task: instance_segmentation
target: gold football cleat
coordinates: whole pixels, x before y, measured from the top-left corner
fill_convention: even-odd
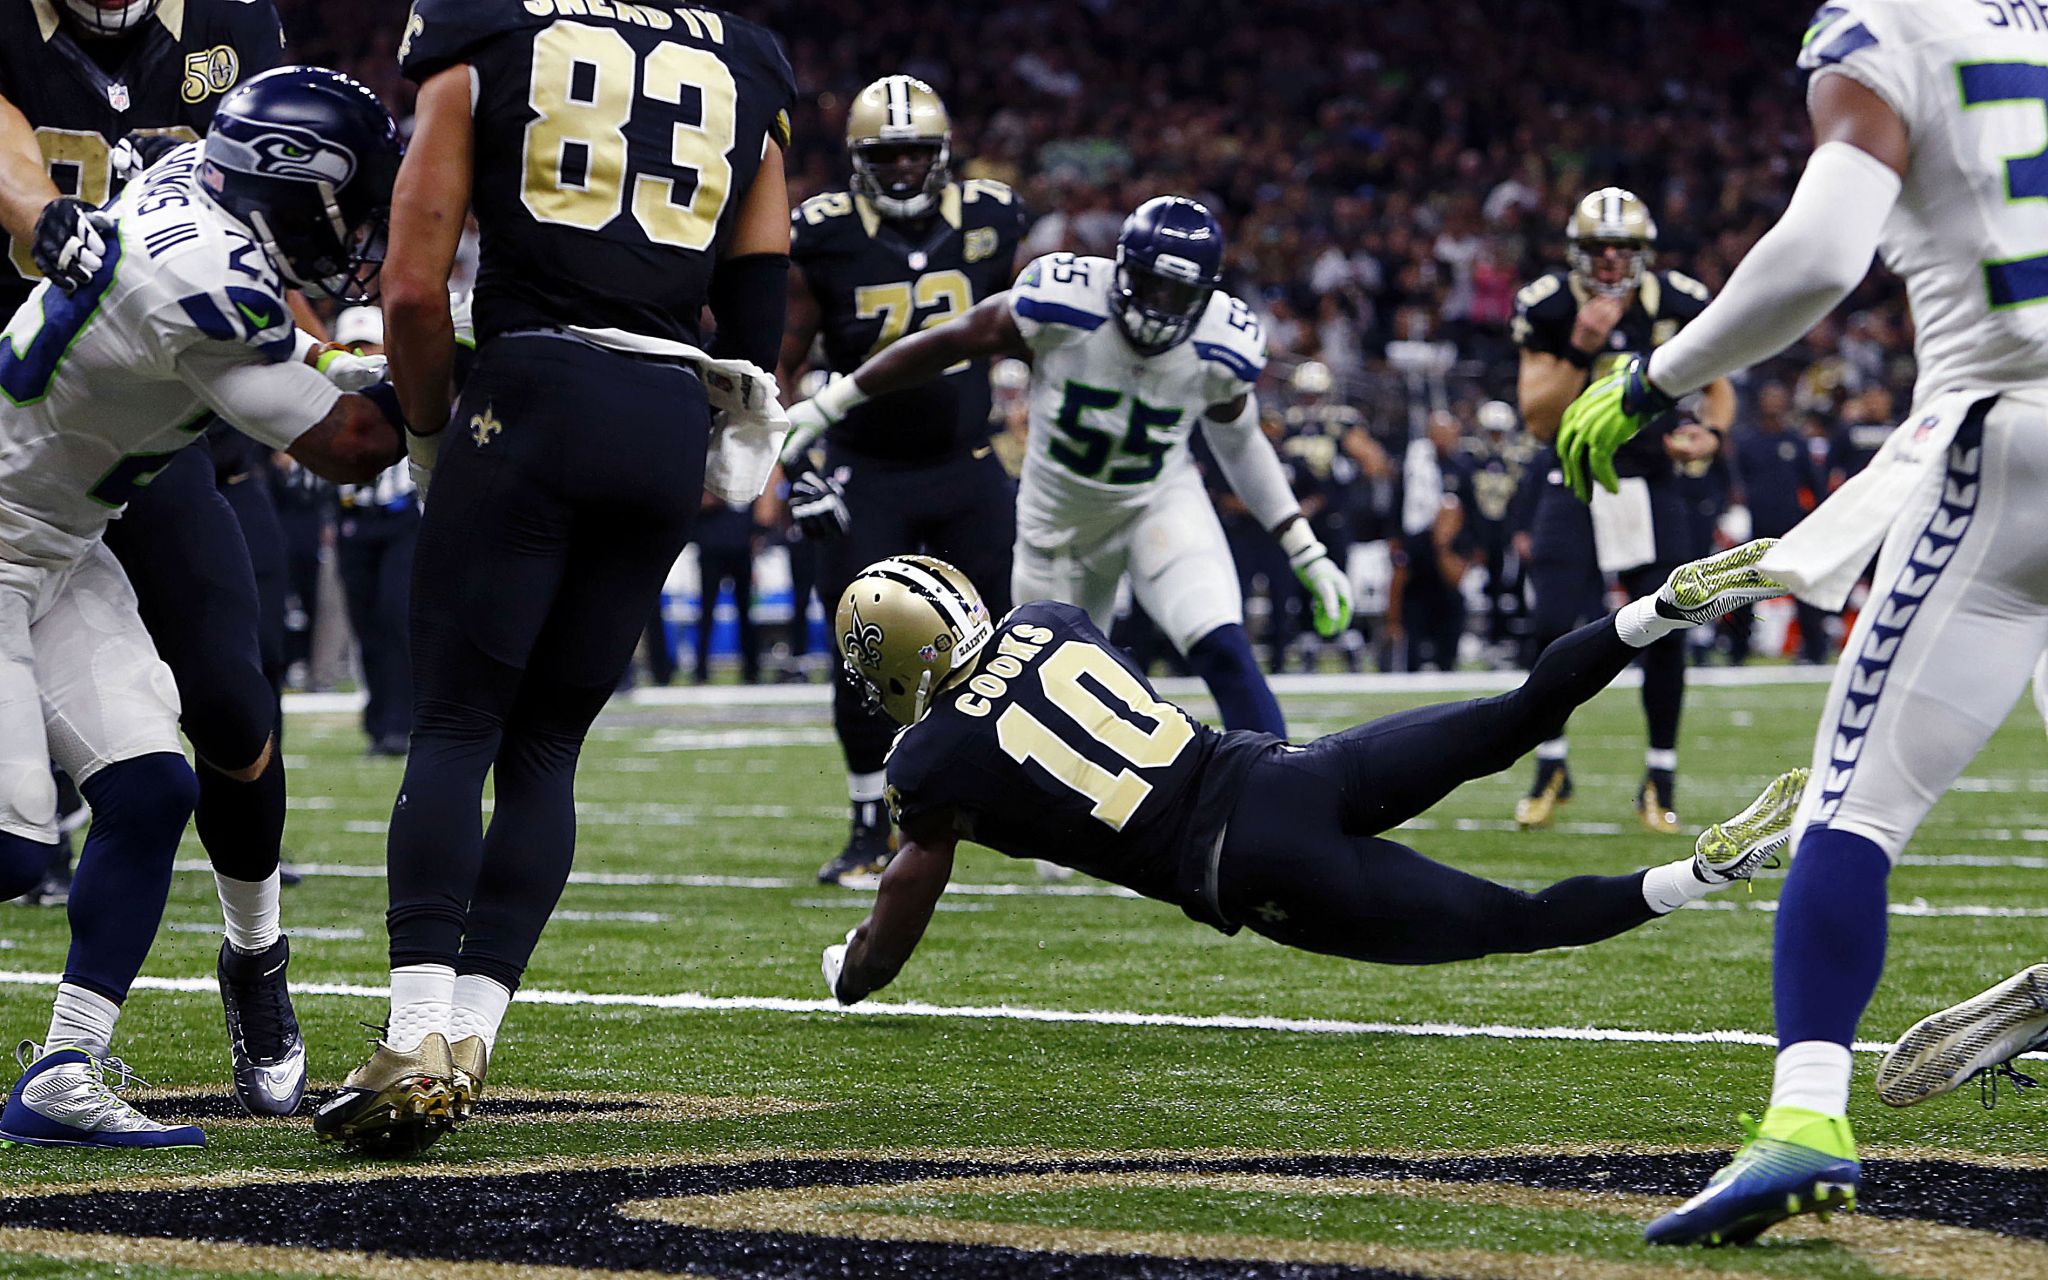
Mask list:
[[[380,1040],[368,1061],[349,1074],[339,1091],[315,1111],[314,1126],[319,1139],[339,1143],[344,1149],[380,1156],[412,1155],[425,1150],[452,1128],[455,1119],[453,1082],[454,1070],[447,1041],[440,1033],[430,1033],[414,1050],[401,1052]]]
[[[1635,803],[1637,814],[1643,827],[1653,834],[1668,835],[1681,833],[1681,824],[1673,805],[1673,791],[1671,774],[1661,771],[1653,771],[1644,778]]]
[[[489,1050],[481,1036],[468,1036],[454,1042],[449,1048],[452,1065],[451,1089],[453,1097],[452,1112],[456,1120],[467,1120],[471,1115],[475,1100],[481,1096],[488,1068]]]
[[[1564,761],[1540,761],[1535,785],[1530,793],[1518,799],[1514,814],[1516,825],[1523,830],[1547,828],[1555,821],[1557,807],[1571,799],[1572,789],[1569,772]]]

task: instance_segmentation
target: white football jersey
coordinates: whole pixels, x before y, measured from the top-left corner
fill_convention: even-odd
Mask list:
[[[2048,259],[2048,38],[2035,0],[1840,0],[1820,8],[1806,34],[1799,61],[1817,83],[1821,75],[1844,74],[1873,91],[1901,117],[1910,138],[1911,157],[1900,197],[1880,235],[1881,258],[1906,284],[1916,329],[1917,402],[1956,389],[1996,389],[2048,383],[2048,305]]]
[[[1154,489],[1192,469],[1187,443],[1198,419],[1212,406],[1233,402],[1251,390],[1267,359],[1262,328],[1247,304],[1221,291],[1214,293],[1188,339],[1153,357],[1133,349],[1112,317],[1108,293],[1115,267],[1111,259],[1058,253],[1032,261],[1009,291],[1009,306],[1018,329],[1033,351],[1028,436],[1021,480],[1020,516],[1141,506]]]
[[[108,208],[119,228],[100,273],[72,296],[44,283],[18,308],[0,341],[0,559],[53,566],[74,562],[95,543],[109,520],[179,449],[192,442],[214,413],[272,447],[285,448],[327,415],[339,393],[323,376],[293,357],[297,334],[276,269],[240,224],[201,198],[197,185],[198,144],[169,153]]]

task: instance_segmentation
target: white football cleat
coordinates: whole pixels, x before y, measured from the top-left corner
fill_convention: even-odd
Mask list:
[[[0,1145],[72,1146],[119,1149],[201,1148],[206,1144],[202,1130],[190,1125],[166,1126],[150,1119],[115,1094],[104,1076],[110,1069],[122,1082],[136,1079],[117,1058],[97,1059],[80,1048],[64,1048],[46,1052],[32,1042],[23,1041],[16,1054],[25,1067],[0,1113]]]
[[[1877,1081],[1881,1101],[1900,1108],[1943,1094],[1986,1072],[1998,1071],[2024,1052],[2048,1047],[2048,963],[2035,964],[1972,998],[1920,1020],[1901,1037],[1880,1065]]]

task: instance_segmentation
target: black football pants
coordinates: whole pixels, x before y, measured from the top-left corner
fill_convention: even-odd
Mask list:
[[[986,449],[927,465],[882,462],[832,453],[826,469],[844,484],[851,523],[847,535],[818,541],[817,590],[829,630],[841,593],[865,566],[895,554],[922,553],[940,558],[964,572],[979,590],[994,620],[1009,612],[1012,547],[1015,536],[1015,485],[991,450]],[[898,727],[876,708],[869,708],[850,681],[834,678],[834,724],[850,773],[881,772]]]
[[[411,606],[411,646],[415,686],[412,746],[389,832],[389,923],[391,964],[442,963],[516,987],[570,872],[575,835],[573,780],[583,738],[629,661],[701,501],[709,422],[703,389],[688,368],[601,350],[564,336],[514,335],[492,339],[479,351],[441,450],[418,539]],[[480,816],[485,774],[493,776],[495,809],[486,831]]]
[[[1228,826],[1218,869],[1218,901],[1227,919],[1300,949],[1383,963],[1424,964],[1590,943],[1653,919],[1641,892],[1642,872],[1612,877],[1574,877],[1532,894],[1490,882],[1434,861],[1378,834],[1418,816],[1465,782],[1506,769],[1538,743],[1557,734],[1572,711],[1603,688],[1637,656],[1606,618],[1566,635],[1543,652],[1522,687],[1497,697],[1411,709],[1267,756],[1251,768]]]

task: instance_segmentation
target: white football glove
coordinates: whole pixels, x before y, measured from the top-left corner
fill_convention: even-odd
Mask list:
[[[786,470],[796,471],[812,445],[831,427],[837,424],[854,408],[869,398],[850,376],[835,375],[816,396],[792,406],[786,411],[791,430],[785,438],[780,455]]]
[[[387,358],[383,354],[362,356],[340,349],[323,351],[315,360],[315,367],[343,392],[356,392],[374,384],[388,380]]]
[[[829,993],[841,1003],[849,1005],[856,1002],[843,998],[838,991],[838,984],[848,947],[858,932],[858,926],[848,931],[844,942],[826,947],[822,954],[821,971]]]
[[[1318,635],[1326,639],[1337,637],[1350,626],[1353,612],[1352,592],[1348,577],[1334,564],[1325,547],[1310,529],[1307,520],[1297,517],[1283,528],[1278,539],[1299,581],[1309,593],[1313,624]]]

